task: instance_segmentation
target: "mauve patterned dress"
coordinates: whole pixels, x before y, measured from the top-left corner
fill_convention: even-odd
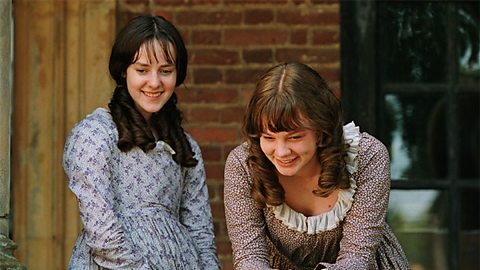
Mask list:
[[[228,233],[232,244],[235,269],[324,269],[393,269],[404,270],[410,268],[405,255],[398,241],[385,221],[390,187],[390,166],[388,152],[382,143],[367,133],[360,133],[359,129],[352,122],[344,127],[345,139],[350,145],[346,162],[350,175],[351,189],[340,191],[335,206],[329,211],[316,216],[307,217],[300,213],[296,212],[285,204],[258,209],[250,194],[252,182],[246,162],[247,154],[247,147],[245,143],[232,150],[227,159],[225,167],[225,208]]]
[[[183,168],[172,160],[173,149],[160,140],[154,149],[146,153],[137,147],[126,153],[120,151],[116,145],[118,133],[109,111],[99,108],[76,125],[69,136],[64,149],[63,166],[69,180],[69,187],[77,197],[81,217],[84,227],[78,238],[71,257],[69,269],[197,269],[218,269],[211,213],[205,179],[204,166],[199,147],[191,137],[187,136],[198,161],[197,166],[190,168]]]

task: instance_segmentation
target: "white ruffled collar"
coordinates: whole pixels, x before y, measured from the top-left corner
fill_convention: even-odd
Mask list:
[[[274,211],[275,217],[278,219],[289,228],[301,232],[305,232],[308,234],[313,234],[333,229],[337,227],[339,223],[343,220],[350,209],[353,202],[353,196],[357,188],[355,179],[352,177],[353,173],[357,171],[358,164],[357,159],[359,148],[360,134],[359,127],[355,125],[353,121],[343,127],[345,140],[349,145],[346,161],[347,169],[350,175],[350,187],[351,188],[339,191],[337,201],[333,208],[329,211],[316,216],[307,217],[301,213],[299,213],[292,209],[286,203],[276,206],[272,206]]]

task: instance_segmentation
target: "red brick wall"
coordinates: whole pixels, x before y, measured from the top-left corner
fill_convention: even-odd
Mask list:
[[[233,269],[230,244],[226,230],[223,202],[223,175],[224,161],[230,150],[242,141],[240,129],[244,109],[256,81],[256,76],[275,63],[287,61],[299,61],[309,64],[324,76],[339,96],[340,92],[339,76],[340,70],[340,18],[338,1],[300,0],[127,0],[119,2],[118,18],[120,26],[130,17],[140,14],[152,14],[161,15],[172,21],[183,34],[189,53],[189,69],[185,86],[178,89],[179,103],[185,117],[185,127],[201,145],[205,162],[214,221],[218,254],[222,264],[222,269]]]

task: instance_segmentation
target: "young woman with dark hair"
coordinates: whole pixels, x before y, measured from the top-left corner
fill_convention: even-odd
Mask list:
[[[183,41],[178,31],[170,22],[159,16],[140,16],[132,19],[118,34],[111,52],[109,67],[110,73],[117,85],[107,109],[98,108],[75,126],[67,139],[64,152],[63,165],[69,180],[69,186],[77,198],[81,217],[84,227],[78,237],[68,269],[219,269],[203,162],[199,146],[192,137],[185,132],[181,126],[182,116],[176,105],[177,99],[174,89],[183,83],[187,68],[187,52]]]
[[[404,252],[385,220],[388,202],[390,182],[389,159],[385,146],[371,135],[361,131],[353,123],[343,124],[341,104],[322,77],[313,69],[301,63],[283,63],[270,68],[258,82],[245,112],[243,130],[246,142],[231,151],[226,161],[224,194],[227,227],[232,246],[235,269],[392,269],[403,270],[409,268]]]

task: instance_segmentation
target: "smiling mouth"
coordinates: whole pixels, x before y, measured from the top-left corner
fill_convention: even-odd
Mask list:
[[[293,164],[297,159],[296,157],[291,159],[285,160],[283,160],[277,159],[277,163],[282,166],[288,166]]]
[[[142,91],[142,93],[148,97],[158,97],[163,93],[161,92],[150,92]]]

